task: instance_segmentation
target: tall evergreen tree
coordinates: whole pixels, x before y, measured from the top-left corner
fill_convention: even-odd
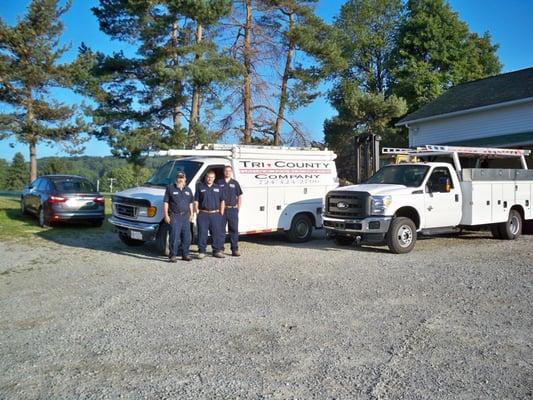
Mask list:
[[[6,189],[6,182],[8,174],[9,164],[5,159],[1,158],[0,159],[0,189]]]
[[[487,33],[482,36],[469,32],[468,27],[451,8],[445,0],[408,0],[407,5],[407,13],[405,21],[400,28],[395,59],[393,92],[407,100],[409,107],[409,111],[413,111],[433,100],[451,86],[471,80],[500,73],[501,65],[496,54],[498,46],[491,43],[491,36]]]
[[[28,166],[24,159],[24,156],[18,151],[14,156],[8,171],[6,182],[6,188],[9,190],[18,191],[22,190],[22,189],[27,182],[28,172]]]
[[[80,134],[87,128],[82,119],[77,113],[78,106],[67,105],[53,99],[51,89],[55,87],[70,88],[74,64],[59,64],[59,60],[69,47],[58,45],[63,28],[60,18],[70,9],[70,0],[61,8],[58,0],[32,0],[24,17],[20,18],[15,26],[10,26],[0,17],[0,102],[8,105],[8,112],[0,113],[0,139],[13,135],[18,141],[29,145],[30,161],[30,181],[37,177],[37,144],[41,142],[53,143],[62,142],[72,151],[78,150],[82,142]]]
[[[99,6],[92,9],[100,23],[100,29],[114,39],[137,45],[136,57],[127,57],[122,52],[111,55],[93,54],[87,48],[81,49],[80,62],[92,62],[94,79],[79,79],[85,82],[85,90],[93,96],[97,103],[93,116],[98,128],[96,133],[100,138],[107,139],[115,155],[137,158],[151,149],[173,146],[181,147],[197,143],[205,132],[199,119],[201,94],[206,95],[204,104],[213,99],[217,84],[221,85],[240,73],[240,67],[217,48],[210,30],[220,18],[230,11],[231,2],[227,0],[196,1],[192,0],[140,0],[100,0]],[[190,117],[188,133],[181,121]]]

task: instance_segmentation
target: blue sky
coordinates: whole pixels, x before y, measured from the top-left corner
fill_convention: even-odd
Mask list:
[[[500,45],[498,54],[503,65],[503,73],[533,66],[533,1],[523,0],[449,0],[450,5],[469,26],[470,30],[481,34],[488,30],[491,34],[494,42]],[[98,4],[98,0],[73,0],[73,6],[63,18],[65,26],[63,41],[73,46],[66,56],[68,58],[74,57],[81,42],[85,42],[90,48],[108,53],[121,49],[121,44],[111,40],[99,31],[97,20],[89,9]],[[321,141],[323,137],[322,128],[325,119],[334,115],[334,111],[324,99],[318,99],[306,108],[299,111],[294,115],[314,140]],[[15,24],[17,15],[24,13],[29,0],[1,0],[0,15],[10,24]],[[327,21],[331,21],[338,12],[345,0],[320,0],[316,12]],[[18,144],[12,139],[0,141],[0,157],[11,160],[16,151],[20,151],[28,159],[28,150],[26,145]],[[109,149],[105,143],[94,139],[86,143],[86,150],[84,154],[101,156],[110,154]],[[38,147],[38,157],[65,155],[59,146],[48,146],[41,143]],[[59,93],[60,100],[67,100],[73,98],[67,93]],[[0,110],[5,107],[0,104]]]

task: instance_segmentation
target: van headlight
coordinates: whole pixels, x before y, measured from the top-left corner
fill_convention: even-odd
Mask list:
[[[138,210],[138,217],[148,217],[150,218],[155,216],[157,212],[157,208],[155,207],[140,207]]]
[[[387,207],[391,205],[392,201],[392,197],[388,195],[384,196],[371,196],[371,207],[370,205],[372,215],[378,214],[384,214],[385,212]]]

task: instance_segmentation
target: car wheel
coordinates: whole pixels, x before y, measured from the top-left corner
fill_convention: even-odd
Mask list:
[[[499,225],[500,238],[506,240],[513,240],[517,238],[521,235],[522,231],[523,223],[521,215],[517,210],[511,210],[507,221],[500,224]]]
[[[393,218],[387,234],[387,244],[390,250],[396,254],[404,254],[409,252],[414,248],[417,238],[416,227],[414,223],[411,219],[403,217]]]
[[[131,247],[135,247],[142,246],[145,242],[146,241],[135,239],[130,238],[127,234],[123,233],[119,233],[119,237],[122,242],[127,245]]]
[[[287,232],[287,236],[290,242],[299,243],[307,242],[311,238],[313,229],[313,225],[311,220],[308,215],[303,214],[299,214],[294,217],[292,221],[290,230]]]
[[[22,197],[20,200],[21,214],[23,215],[27,215],[28,213],[27,209],[26,208],[26,204],[25,206],[24,200]]]
[[[50,222],[48,218],[46,216],[45,211],[43,206],[41,206],[38,211],[38,217],[39,225],[44,228],[50,226]]]

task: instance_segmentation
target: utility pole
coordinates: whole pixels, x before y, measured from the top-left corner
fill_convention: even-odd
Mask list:
[[[117,179],[115,178],[108,178],[108,179],[110,183],[110,193],[113,193],[113,182]]]

